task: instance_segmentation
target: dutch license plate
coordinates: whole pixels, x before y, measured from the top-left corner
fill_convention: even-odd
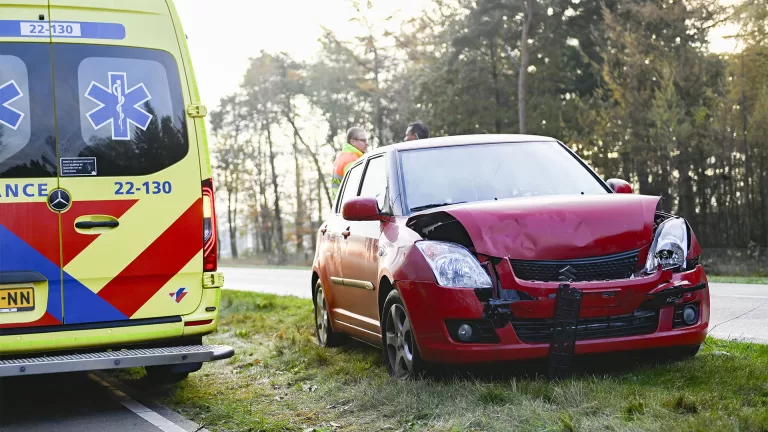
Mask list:
[[[35,306],[34,289],[31,287],[24,287],[22,288],[4,289],[0,291],[0,313],[21,312],[34,310]]]

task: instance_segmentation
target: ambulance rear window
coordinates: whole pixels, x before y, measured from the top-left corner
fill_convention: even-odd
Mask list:
[[[0,43],[0,179],[19,178],[56,177],[56,157],[53,103],[54,98],[51,74],[50,45],[45,44],[19,43]]]
[[[67,44],[53,44],[55,70],[56,106],[60,159],[81,158],[86,161],[95,160],[95,176],[133,176],[153,174],[171,166],[186,157],[189,147],[183,97],[179,71],[172,55],[161,51],[137,48]],[[68,175],[64,169],[61,175]]]

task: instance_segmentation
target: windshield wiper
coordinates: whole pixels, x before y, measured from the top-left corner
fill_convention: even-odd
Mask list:
[[[438,207],[451,205],[458,204],[466,203],[466,201],[461,201],[457,202],[453,202],[433,203],[415,207],[410,209],[412,211],[420,211]]]

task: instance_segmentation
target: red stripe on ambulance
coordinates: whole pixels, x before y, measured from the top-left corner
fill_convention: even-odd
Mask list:
[[[129,317],[135,313],[148,301],[197,254],[201,251],[203,246],[201,237],[203,216],[202,199],[198,199],[162,234],[141,254],[124,269],[99,292],[99,296]]]
[[[0,324],[0,328],[14,328],[29,327],[50,326],[63,324],[59,320],[49,313],[45,312],[43,316],[37,320],[25,323],[16,323]]]
[[[0,225],[2,225],[53,263],[58,267],[60,263],[59,241],[51,241],[59,238],[59,225],[58,214],[50,210],[45,202],[37,202],[33,203],[3,203],[0,207]]]

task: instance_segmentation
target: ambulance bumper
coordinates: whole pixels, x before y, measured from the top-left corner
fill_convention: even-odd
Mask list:
[[[228,346],[212,345],[193,345],[187,346],[138,349],[133,349],[65,355],[54,355],[4,360],[0,360],[0,377],[87,371],[154,366],[207,362],[229,358],[234,355],[234,349]]]

